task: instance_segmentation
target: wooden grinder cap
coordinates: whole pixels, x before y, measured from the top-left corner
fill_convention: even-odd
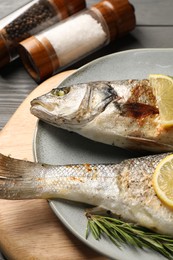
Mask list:
[[[116,37],[120,37],[132,30],[135,27],[136,23],[134,8],[128,1],[129,0],[103,0],[91,8],[94,10],[102,16],[106,22],[109,30],[110,36],[110,41],[116,38]]]
[[[55,56],[56,54],[54,50],[52,50],[52,49],[50,44],[48,43],[50,46],[45,46],[35,37],[33,36],[19,43],[18,51],[20,55],[20,57],[26,69],[35,81],[38,82],[42,81],[48,77],[48,76],[53,74],[54,70],[53,60],[57,60],[55,59],[57,58],[53,59],[54,54]],[[56,66],[58,67],[58,63]]]
[[[50,2],[55,6],[58,11],[59,13],[60,11],[61,16],[60,20],[67,18],[67,17],[72,15],[78,12],[86,7],[86,3],[85,0],[49,0],[49,2]]]
[[[9,51],[4,40],[3,39],[2,35],[1,37],[1,32],[0,34],[0,68],[1,68],[6,65],[10,62],[10,56]]]

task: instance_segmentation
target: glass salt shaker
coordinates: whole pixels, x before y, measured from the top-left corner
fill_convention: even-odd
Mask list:
[[[45,29],[58,22],[79,11],[86,7],[85,0],[35,0],[17,10],[0,21],[0,68],[7,64],[18,56],[16,49],[19,42]]]
[[[50,28],[21,42],[19,46],[19,50],[20,56],[26,69],[36,82],[40,82],[58,72],[69,65],[104,46],[116,38],[124,35],[135,27],[135,15],[133,6],[126,0],[102,0],[102,1],[94,5],[90,8],[70,17],[57,25]]]

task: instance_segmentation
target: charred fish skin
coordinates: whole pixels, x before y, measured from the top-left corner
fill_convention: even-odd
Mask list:
[[[116,146],[127,149],[138,150],[142,150],[156,152],[167,152],[173,150],[173,127],[167,128],[162,127],[159,120],[159,111],[156,102],[156,98],[150,85],[149,80],[145,79],[141,80],[134,80],[100,81],[77,84],[70,86],[61,86],[42,96],[31,101],[31,113],[40,119],[48,123],[60,128],[75,132],[94,141]]]
[[[158,232],[173,235],[173,211],[165,206],[158,198],[155,193],[152,184],[152,176],[157,164],[168,154],[162,154],[125,160],[118,164],[103,164],[99,165],[95,164],[67,165],[53,166],[44,164],[18,160],[0,154],[0,199],[8,199],[12,200],[23,199],[56,199],[61,198],[85,203],[100,207],[110,211],[120,216],[123,220],[132,222],[154,230]]]

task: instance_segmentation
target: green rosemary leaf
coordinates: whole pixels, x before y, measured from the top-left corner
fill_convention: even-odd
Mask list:
[[[88,219],[85,235],[85,238],[88,239],[90,230],[90,226],[89,223],[90,223]]]
[[[156,251],[168,258],[169,260],[173,260],[173,238],[167,235],[159,234],[155,233],[148,229],[131,223],[126,223],[121,220],[112,217],[106,216],[96,215],[92,215],[87,213],[88,220],[86,238],[89,234],[89,228],[95,239],[99,240],[105,234],[116,246],[120,247],[124,243],[133,246],[141,248],[148,248]]]
[[[95,223],[91,221],[90,220],[89,226],[93,235],[96,240],[98,240],[100,237],[100,233],[97,226],[93,224]]]
[[[95,224],[91,222],[92,227],[94,232],[95,232],[97,239],[99,239],[101,234],[101,232],[98,226],[97,225],[93,225]]]
[[[166,246],[173,254],[173,244],[165,243],[164,244],[165,248]]]
[[[104,232],[110,239],[117,247],[120,247],[119,241],[113,236],[112,235],[109,228],[107,228],[103,225],[99,222],[101,221],[98,221],[95,217],[93,220],[96,225],[100,228],[100,236],[102,231],[102,234]]]

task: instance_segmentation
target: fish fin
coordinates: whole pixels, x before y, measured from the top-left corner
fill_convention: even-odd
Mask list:
[[[126,135],[127,142],[126,149],[133,150],[145,151],[150,150],[152,152],[156,152],[156,153],[172,151],[173,150],[173,146],[168,144],[160,143],[157,141],[139,137],[127,136]]]
[[[6,156],[2,154],[0,154],[0,199],[11,199],[9,200],[18,199],[31,199],[39,197],[40,195],[38,191],[38,187],[39,181],[38,175],[36,174],[38,167],[41,167],[41,164],[39,164],[27,161],[15,159],[8,156]],[[38,180],[35,182],[36,178]]]
[[[95,207],[88,208],[85,210],[86,214],[86,215],[90,215],[91,213],[91,215],[95,214],[102,215],[106,215],[110,213],[110,211],[104,208],[99,206],[95,206]]]

